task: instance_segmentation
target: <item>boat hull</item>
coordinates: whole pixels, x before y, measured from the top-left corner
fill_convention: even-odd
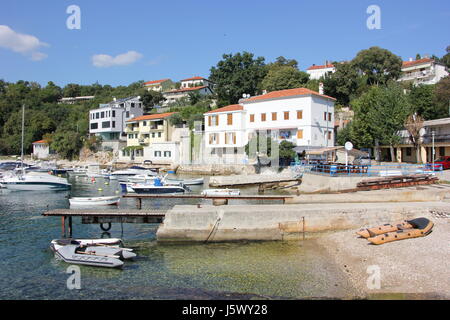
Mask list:
[[[181,187],[171,186],[164,186],[160,187],[158,186],[138,187],[132,186],[131,188],[138,194],[165,194],[180,193],[184,193],[185,189]]]
[[[115,196],[113,197],[100,197],[90,198],[86,197],[86,198],[77,197],[69,199],[70,205],[73,206],[98,206],[105,205],[103,206],[112,205],[117,205],[120,201],[120,197]]]
[[[22,191],[48,191],[69,190],[70,188],[70,183],[69,185],[65,184],[51,183],[39,182],[31,183],[33,182],[2,182],[2,184],[6,189]]]

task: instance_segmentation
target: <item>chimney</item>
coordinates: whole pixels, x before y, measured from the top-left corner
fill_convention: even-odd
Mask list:
[[[322,82],[320,82],[319,85],[319,94],[323,95],[324,93],[324,86]]]

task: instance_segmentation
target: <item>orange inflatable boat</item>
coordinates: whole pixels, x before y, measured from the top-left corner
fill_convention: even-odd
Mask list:
[[[372,243],[376,245],[394,241],[425,236],[431,233],[434,225],[433,222],[426,218],[418,218],[401,222],[397,224],[388,224],[378,227],[362,230],[357,233],[362,236],[368,234],[371,236],[365,238]],[[380,231],[384,230],[384,232]]]

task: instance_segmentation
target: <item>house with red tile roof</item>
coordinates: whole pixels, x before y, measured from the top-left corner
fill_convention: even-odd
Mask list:
[[[445,65],[435,61],[436,60],[426,57],[425,58],[414,60],[411,57],[408,61],[404,61],[402,65],[402,73],[398,81],[407,82],[411,82],[415,85],[425,84],[435,84],[445,77],[449,75],[449,73]]]
[[[228,163],[241,164],[248,160],[245,153],[245,146],[252,138],[262,132],[278,142],[287,141],[293,143],[296,147],[305,149],[334,146],[334,106],[336,99],[306,88],[296,88],[270,92],[262,95],[241,99],[238,104],[226,106],[204,113],[205,120],[204,143],[207,157],[211,163]]]
[[[180,132],[184,127],[184,125],[177,126],[170,123],[170,118],[176,112],[168,112],[166,113],[160,113],[135,117],[127,121],[125,132],[127,136],[127,146],[121,150],[119,157],[121,161],[141,163],[145,160],[149,160],[156,164],[171,164],[176,163],[179,158],[180,150]]]
[[[48,142],[45,140],[40,140],[32,143],[33,147],[33,151],[32,155],[34,158],[41,159],[46,159],[48,158],[50,154],[50,150]]]
[[[150,91],[151,90],[155,91],[160,92],[166,91],[172,89],[174,86],[174,84],[171,79],[167,78],[165,79],[148,81],[144,83],[144,87],[146,88]]]
[[[208,95],[213,94],[213,83],[207,79],[199,76],[188,78],[180,81],[180,88],[166,91],[163,94],[166,100],[163,102],[163,106],[166,106],[176,102],[181,99],[189,97],[189,94],[195,92],[199,93],[201,95]]]
[[[306,70],[310,77],[310,79],[317,80],[326,75],[329,74],[336,72],[336,67],[332,64],[327,62],[323,65],[313,65]]]

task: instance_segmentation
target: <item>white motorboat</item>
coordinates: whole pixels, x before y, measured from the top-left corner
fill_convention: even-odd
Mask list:
[[[162,194],[183,193],[187,191],[189,191],[182,185],[179,186],[175,185],[168,185],[148,184],[133,184],[130,186],[134,191],[135,193],[140,194]]]
[[[3,178],[0,182],[4,187],[11,190],[32,191],[64,190],[70,190],[71,184],[67,182],[67,179],[41,172],[27,172],[29,173],[17,174]]]
[[[137,256],[132,249],[120,247],[117,245],[108,245],[103,241],[98,241],[107,239],[93,239],[91,240],[87,239],[83,240],[71,239],[63,239],[61,240],[51,240],[51,246],[52,250],[56,252],[65,246],[70,245],[74,245],[78,246],[82,249],[84,253],[97,255],[100,256],[116,256],[122,259],[131,259]]]
[[[183,183],[181,184],[188,185],[199,185],[204,184],[204,178],[190,179],[175,179],[167,178],[164,180],[166,184],[168,184],[173,185]]]
[[[113,176],[117,177],[119,181],[127,181],[128,178],[138,175],[143,175],[156,176],[157,174],[156,172],[144,168],[142,167],[134,166],[130,168],[123,170],[119,170],[111,172],[111,176]]]
[[[78,245],[71,244],[69,245],[62,246],[57,249],[52,244],[51,247],[55,254],[55,258],[65,261],[66,263],[73,264],[88,265],[93,266],[115,268],[122,267],[124,263],[119,256],[113,255],[97,255],[93,253],[85,252],[87,247],[81,247]]]
[[[240,195],[240,190],[238,189],[206,189],[202,191],[201,194],[205,196],[235,196]]]
[[[120,196],[108,196],[104,197],[73,197],[69,199],[70,205],[73,206],[92,206],[113,205],[117,205],[120,201]]]
[[[127,182],[136,183],[153,183],[156,178],[159,178],[155,175],[142,174],[139,174],[132,176],[127,179]]]

